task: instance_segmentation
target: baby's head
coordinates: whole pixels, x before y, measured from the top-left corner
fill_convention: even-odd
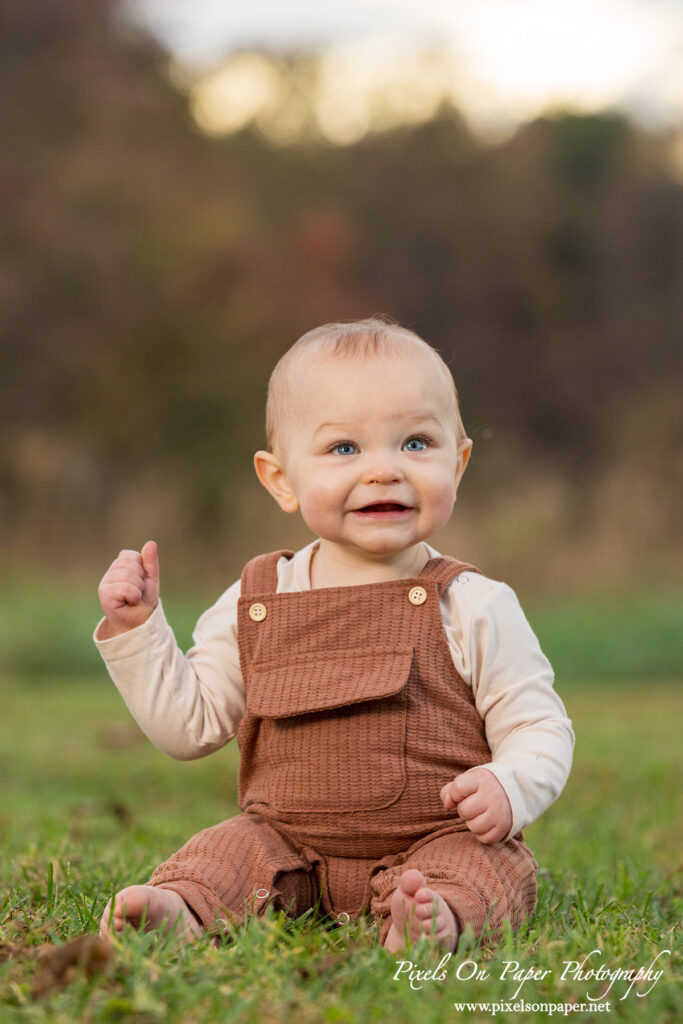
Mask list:
[[[373,318],[349,323],[329,324],[308,332],[288,350],[275,367],[270,380],[267,405],[268,451],[257,452],[255,462],[257,476],[286,512],[300,510],[309,527],[322,538],[380,554],[409,547],[442,527],[450,516],[460,480],[472,446],[464,431],[452,375],[439,354],[416,334],[388,320]]]
[[[450,398],[454,428],[458,445],[466,444],[470,447],[460,413],[457,391],[451,372],[439,353],[414,332],[386,318],[373,317],[346,323],[331,323],[313,329],[305,334],[280,358],[270,377],[266,409],[266,434],[269,451],[281,456],[288,428],[295,418],[301,402],[300,378],[303,367],[317,361],[321,366],[324,361],[329,373],[334,376],[335,363],[354,363],[361,375],[366,375],[374,358],[379,357],[395,360],[408,356],[416,356],[431,364],[445,386]]]

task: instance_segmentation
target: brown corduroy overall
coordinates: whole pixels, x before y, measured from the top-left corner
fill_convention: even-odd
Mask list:
[[[520,835],[494,845],[481,845],[454,811],[445,812],[439,794],[441,787],[465,770],[492,760],[471,690],[455,671],[438,605],[446,585],[474,567],[445,557],[431,559],[415,579],[277,594],[277,561],[292,552],[276,552],[253,559],[243,571],[238,612],[238,638],[247,707],[237,736],[241,752],[239,799],[242,814],[198,834],[154,873],[151,883],[178,892],[209,932],[221,931],[221,923],[238,923],[249,913],[263,913],[269,903],[295,916],[318,904],[325,913],[355,917],[365,911],[380,921],[382,941],[390,928],[390,901],[402,872],[417,867],[453,910],[462,930],[469,923],[478,936],[487,923],[494,938],[505,918],[515,927],[535,908],[535,861]]]

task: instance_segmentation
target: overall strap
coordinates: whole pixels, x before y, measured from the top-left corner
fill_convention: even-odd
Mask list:
[[[436,582],[440,597],[447,587],[456,577],[465,572],[473,572],[481,574],[481,570],[469,563],[465,563],[448,556],[439,556],[429,560],[420,573],[420,577],[428,576]]]
[[[281,550],[257,556],[247,563],[241,575],[241,596],[248,599],[259,594],[270,593],[275,593],[277,589],[277,564],[281,557],[291,558],[294,553],[290,550]]]

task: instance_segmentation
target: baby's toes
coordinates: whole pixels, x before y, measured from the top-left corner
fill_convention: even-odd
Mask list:
[[[423,902],[416,904],[415,911],[416,915],[423,920],[431,919],[437,912],[437,903],[436,899],[431,899],[427,902]]]
[[[448,916],[445,912],[440,912],[435,919],[434,927],[437,934],[440,935],[447,931],[454,931],[452,915]]]
[[[423,887],[415,894],[415,903],[416,909],[423,910],[427,915],[433,911],[434,907],[439,905],[440,899],[437,893],[427,887]]]
[[[115,932],[120,934],[123,930],[126,922],[137,927],[137,920],[117,898],[115,903],[113,912],[110,918],[109,927]]]
[[[422,886],[416,893],[414,898],[417,904],[425,904],[432,905],[440,898],[438,893],[426,886]]]
[[[112,901],[109,900],[103,914],[100,922],[99,933],[100,937],[105,938],[109,937],[111,924],[110,917],[111,919],[111,909]]]

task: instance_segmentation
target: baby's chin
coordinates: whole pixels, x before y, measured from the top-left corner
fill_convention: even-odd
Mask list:
[[[356,558],[367,561],[368,565],[375,565],[408,556],[417,549],[422,547],[422,538],[412,539],[405,542],[397,542],[394,538],[375,536],[352,544],[342,546],[353,552]]]
[[[353,546],[371,558],[384,557],[389,558],[403,555],[413,551],[429,538],[422,530],[401,528],[401,524],[381,523],[370,524],[367,529],[354,531]]]

